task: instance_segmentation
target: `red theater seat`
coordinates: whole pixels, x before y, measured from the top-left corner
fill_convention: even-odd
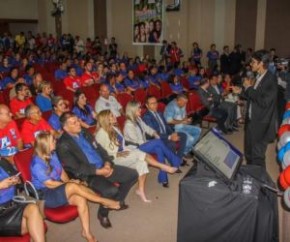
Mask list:
[[[45,208],[44,212],[45,212],[46,219],[47,219],[52,222],[59,223],[65,223],[70,221],[73,220],[78,217],[78,212],[76,206],[68,205],[56,208]],[[14,157],[15,164],[17,168],[21,173],[21,175],[24,181],[31,181],[31,177],[30,166],[33,153],[33,149],[29,149],[18,152]]]

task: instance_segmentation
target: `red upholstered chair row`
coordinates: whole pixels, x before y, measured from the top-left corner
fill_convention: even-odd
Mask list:
[[[59,223],[65,223],[70,221],[78,217],[78,214],[76,206],[68,205],[56,208],[45,208],[44,212],[47,219],[52,222]],[[24,182],[29,181],[31,181],[31,177],[30,166],[33,153],[33,149],[29,149],[18,152],[14,157],[15,164],[17,168],[21,173],[21,177],[22,177]]]

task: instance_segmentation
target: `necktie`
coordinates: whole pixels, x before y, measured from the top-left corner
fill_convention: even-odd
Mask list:
[[[165,134],[166,132],[164,124],[161,119],[158,113],[156,112],[154,112],[155,117],[158,123],[160,131],[161,134]]]

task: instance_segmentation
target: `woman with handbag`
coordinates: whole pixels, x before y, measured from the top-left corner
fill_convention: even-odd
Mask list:
[[[68,204],[77,206],[77,208],[80,218],[82,226],[82,236],[89,242],[96,242],[96,240],[90,231],[90,227],[89,210],[87,200],[93,202],[100,203],[105,206],[112,209],[119,209],[120,205],[119,202],[104,198],[101,197],[91,190],[84,184],[78,180],[70,180],[62,167],[58,158],[55,152],[55,140],[51,134],[47,132],[44,132],[39,134],[36,138],[34,149],[34,154],[31,165],[32,182],[35,187],[44,201],[44,206],[47,207],[54,208]]]
[[[29,233],[31,237],[34,242],[44,242],[45,240],[43,221],[40,211],[37,205],[33,203],[28,204],[18,203],[13,202],[13,198],[15,194],[16,190],[16,186],[20,181],[19,176],[15,175],[16,172],[10,163],[2,158],[0,166],[0,236],[19,236],[24,234]]]

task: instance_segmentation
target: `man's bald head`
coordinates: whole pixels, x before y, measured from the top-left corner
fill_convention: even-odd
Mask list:
[[[1,127],[5,127],[12,119],[12,115],[8,106],[4,104],[0,104],[0,125]]]

